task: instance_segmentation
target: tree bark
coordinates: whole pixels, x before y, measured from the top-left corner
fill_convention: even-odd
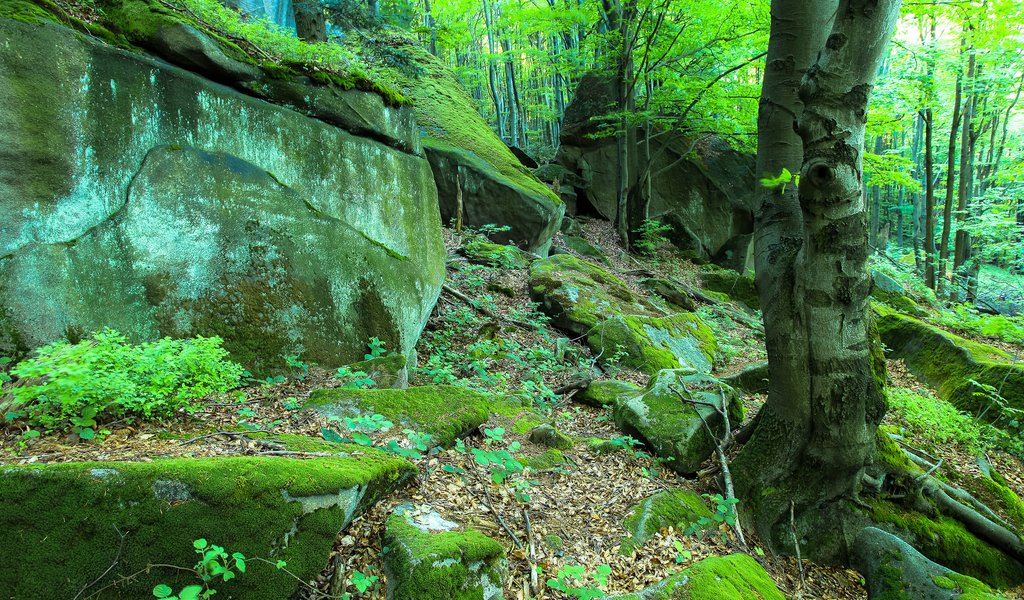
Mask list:
[[[947,266],[949,255],[952,220],[952,208],[954,196],[954,187],[958,130],[961,118],[962,94],[962,74],[958,73],[956,78],[953,111],[951,122],[947,155],[946,186],[943,213],[943,223],[939,255],[937,295],[944,298],[947,285]]]
[[[950,300],[956,302],[960,300],[960,290],[967,287],[967,281],[969,277],[966,266],[970,259],[971,243],[970,233],[966,229],[967,214],[973,176],[973,152],[972,115],[978,101],[973,89],[976,63],[976,53],[972,48],[969,54],[966,81],[969,91],[963,105],[960,156],[960,175],[958,191],[956,219],[957,228],[955,239],[952,285],[950,291]]]
[[[930,288],[934,290],[936,286],[935,257],[935,231],[936,225],[934,183],[933,148],[933,112],[931,107],[924,109],[923,119],[925,126],[925,163],[924,168],[925,190],[925,221],[924,242],[925,264],[924,274],[925,284]]]
[[[736,460],[733,472],[748,520],[776,551],[794,551],[789,514],[792,505],[797,538],[806,556],[825,561],[845,560],[852,535],[849,507],[866,466],[875,461],[875,433],[885,407],[872,365],[867,298],[872,283],[866,264],[868,253],[865,202],[861,190],[863,149],[867,103],[875,77],[898,16],[900,0],[866,0],[817,1],[775,0],[772,4],[772,28],[759,117],[758,174],[777,176],[779,167],[800,170],[800,183],[760,191],[755,238],[758,289],[763,308],[769,357],[770,391],[753,435]]]
[[[299,38],[307,42],[316,43],[322,43],[327,41],[326,20],[322,4],[319,0],[298,0],[294,5],[296,24],[296,32]]]

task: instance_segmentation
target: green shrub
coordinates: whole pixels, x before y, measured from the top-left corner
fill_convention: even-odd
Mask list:
[[[243,373],[241,366],[228,360],[220,338],[197,338],[190,340],[173,340],[169,338],[139,345],[130,344],[125,336],[113,330],[107,329],[77,344],[58,342],[38,349],[36,357],[21,362],[10,372],[29,384],[10,389],[14,414],[8,413],[7,418],[25,416],[30,424],[48,429],[66,429],[70,425],[80,426],[87,420],[103,421],[128,417],[149,418],[169,417],[181,410],[191,411],[198,407],[196,400],[212,393],[225,392],[237,386]]]

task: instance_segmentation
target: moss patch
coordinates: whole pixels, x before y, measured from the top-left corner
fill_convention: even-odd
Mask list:
[[[730,297],[743,303],[747,306],[756,310],[760,309],[760,300],[753,277],[743,275],[733,270],[719,268],[707,265],[700,275],[702,285],[707,290],[726,294]]]
[[[620,546],[620,554],[629,555],[663,528],[672,527],[682,531],[703,517],[711,518],[712,514],[699,495],[689,490],[662,491],[649,497],[631,508],[630,513],[622,523],[630,535]]]
[[[629,396],[635,396],[643,393],[641,388],[629,382],[613,380],[601,380],[592,382],[584,389],[574,395],[572,399],[577,402],[599,408],[612,407],[618,399]]]
[[[501,593],[504,550],[500,543],[474,530],[433,532],[421,530],[402,514],[395,514],[388,519],[383,543],[392,549],[385,556],[385,568],[388,575],[388,597],[397,600],[478,600],[499,597]]]
[[[432,434],[437,444],[449,446],[458,438],[467,434],[487,421],[492,405],[504,402],[490,396],[455,386],[426,386],[403,389],[371,389],[367,390],[329,389],[313,391],[304,407],[329,415],[343,417],[367,414],[380,414],[395,422],[419,432]]]
[[[913,546],[931,560],[957,572],[971,576],[997,588],[1009,588],[1024,581],[1024,567],[998,550],[974,536],[959,521],[940,515],[932,517],[918,512],[907,511],[890,502],[879,500],[874,503],[872,518],[879,523],[888,523],[913,535]]]
[[[875,310],[878,314],[877,325],[882,340],[891,351],[889,356],[904,359],[909,369],[930,385],[938,388],[940,396],[965,410],[976,414],[989,407],[990,401],[974,394],[980,390],[970,380],[995,387],[1011,407],[1024,409],[1024,366],[1014,364],[1012,357],[994,347],[970,341],[930,325],[918,319],[897,313],[883,306],[876,306]],[[988,410],[987,417],[994,418],[999,416],[999,410]]]
[[[607,600],[784,600],[784,597],[763,567],[751,557],[743,554],[733,554],[726,556],[713,556],[700,561],[656,585],[641,592],[617,596],[609,596]]]
[[[325,565],[337,533],[355,515],[405,481],[416,471],[410,463],[378,451],[359,447],[360,456],[301,460],[278,457],[157,460],[151,463],[72,463],[0,469],[0,523],[10,538],[0,551],[0,583],[9,595],[22,599],[70,598],[102,574],[113,561],[120,545],[119,531],[126,535],[118,564],[96,587],[143,569],[148,563],[190,566],[196,561],[191,542],[200,537],[247,556],[286,560],[290,569],[305,581],[315,577]],[[288,598],[298,589],[296,581],[255,560],[247,574],[217,587],[224,596]],[[103,598],[145,598],[156,583],[164,582],[177,588],[197,582],[174,570],[156,568],[123,585],[102,592]],[[339,450],[354,451],[358,448],[343,445]]]
[[[711,329],[694,313],[679,313],[665,317],[653,317],[638,315],[612,316],[594,328],[587,334],[587,343],[595,353],[599,353],[603,362],[612,362],[619,353],[622,365],[634,368],[652,376],[662,369],[691,368],[706,373],[712,370],[717,346],[717,342]]]

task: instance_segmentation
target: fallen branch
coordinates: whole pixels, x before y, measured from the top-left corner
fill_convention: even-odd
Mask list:
[[[559,396],[568,394],[568,393],[586,388],[589,384],[593,382],[594,378],[590,377],[591,378],[586,378],[575,381],[560,387],[553,390],[554,394]]]
[[[509,323],[523,329],[537,331],[542,331],[543,327],[539,325],[501,316],[485,308],[478,305],[473,299],[459,291],[446,284],[441,287],[444,292],[462,301],[478,312],[496,321],[501,321]]]
[[[529,517],[529,513],[527,509],[523,507],[522,511],[529,550],[528,555],[528,560],[530,564],[530,587],[531,595],[535,597],[540,593],[538,578],[536,562],[536,551]]]
[[[123,549],[126,537],[128,532],[122,533],[114,523],[113,527],[116,533],[120,536],[119,543],[115,556],[112,562],[103,573],[83,588],[75,595],[73,600],[78,600],[84,592],[98,583],[107,576],[119,562]]]

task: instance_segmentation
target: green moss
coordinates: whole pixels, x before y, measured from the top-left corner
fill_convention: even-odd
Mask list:
[[[894,431],[891,426],[881,425],[876,432],[876,460],[891,474],[903,474],[915,476],[921,472],[920,468],[909,459],[896,442],[890,435]]]
[[[745,304],[749,307],[756,310],[760,309],[760,300],[753,278],[728,269],[705,267],[700,276],[704,289],[712,291],[722,293]]]
[[[975,395],[978,390],[971,380],[997,388],[1010,407],[1024,409],[1024,367],[1017,365],[1009,355],[994,347],[970,341],[937,328],[915,318],[899,314],[882,306],[876,306],[877,324],[881,339],[890,350],[891,357],[904,359],[909,369],[926,382],[939,390],[939,395],[962,410],[978,413],[989,408],[990,400]],[[999,410],[987,410],[988,418],[999,418]]]
[[[515,187],[522,188],[532,194],[546,199],[557,207],[562,201],[526,169],[491,129],[481,116],[473,99],[463,88],[452,71],[437,58],[415,43],[402,46],[409,68],[380,68],[379,75],[386,84],[399,90],[413,101],[419,125],[427,131],[429,137],[472,153],[489,164]]]
[[[873,518],[876,522],[891,524],[911,534],[914,538],[913,546],[930,559],[957,572],[971,576],[997,588],[1009,588],[1024,581],[1024,566],[971,534],[960,522],[942,515],[931,517],[918,512],[907,511],[890,502],[879,500],[873,504]]]
[[[395,422],[420,432],[433,434],[435,443],[446,446],[453,444],[456,439],[469,433],[488,420],[491,407],[500,404],[502,400],[456,386],[426,386],[401,389],[371,389],[367,390],[333,389],[315,390],[304,406],[325,414],[340,416],[351,416],[359,414],[380,414]]]
[[[711,519],[712,512],[707,508],[698,494],[689,490],[663,491],[652,495],[630,509],[630,513],[622,523],[630,536],[620,544],[619,553],[628,556],[663,528],[673,527],[681,531],[705,517]]]
[[[784,597],[763,567],[751,557],[743,554],[734,554],[725,556],[714,556],[702,560],[648,589],[639,593],[608,597],[608,600],[784,600]]]
[[[552,448],[542,454],[525,459],[524,465],[530,467],[534,472],[552,469],[568,464],[568,460],[560,450]]]
[[[572,399],[576,402],[600,408],[611,407],[620,398],[642,394],[641,388],[629,382],[612,380],[601,380],[592,382],[584,389],[574,395]]]
[[[513,423],[512,430],[513,432],[519,434],[525,434],[537,426],[547,422],[547,419],[535,413],[527,413]]]
[[[488,597],[489,588],[497,587],[500,591],[504,556],[504,550],[501,544],[477,531],[473,530],[434,533],[422,531],[401,514],[395,514],[388,519],[383,542],[392,550],[385,555],[385,567],[389,576],[388,597],[397,600],[477,600]]]
[[[619,351],[625,354],[621,357],[622,365],[637,369],[652,376],[661,370],[688,367],[704,372],[711,372],[717,347],[713,331],[694,313],[678,313],[665,317],[653,317],[638,315],[615,316],[609,318],[589,332],[587,339],[588,344],[595,353],[599,353],[605,362],[612,360]]]
[[[149,463],[73,463],[0,468],[0,523],[10,540],[0,551],[0,583],[11,597],[28,600],[71,597],[101,576],[119,555],[115,567],[92,590],[153,564],[192,565],[196,561],[191,542],[200,537],[251,557],[287,560],[289,569],[305,581],[315,577],[325,565],[337,533],[347,521],[411,476],[416,469],[408,462],[375,450],[348,446],[339,448],[361,456],[299,460],[279,457],[253,458],[248,457],[160,460]],[[225,597],[288,598],[297,590],[295,580],[253,560],[246,575],[217,587]],[[144,598],[159,581],[178,588],[195,582],[188,575],[158,567],[100,595],[104,598]]]
[[[468,259],[472,262],[498,268],[515,269],[523,269],[529,266],[530,260],[526,253],[516,247],[479,240],[473,240],[464,245],[464,251]]]

